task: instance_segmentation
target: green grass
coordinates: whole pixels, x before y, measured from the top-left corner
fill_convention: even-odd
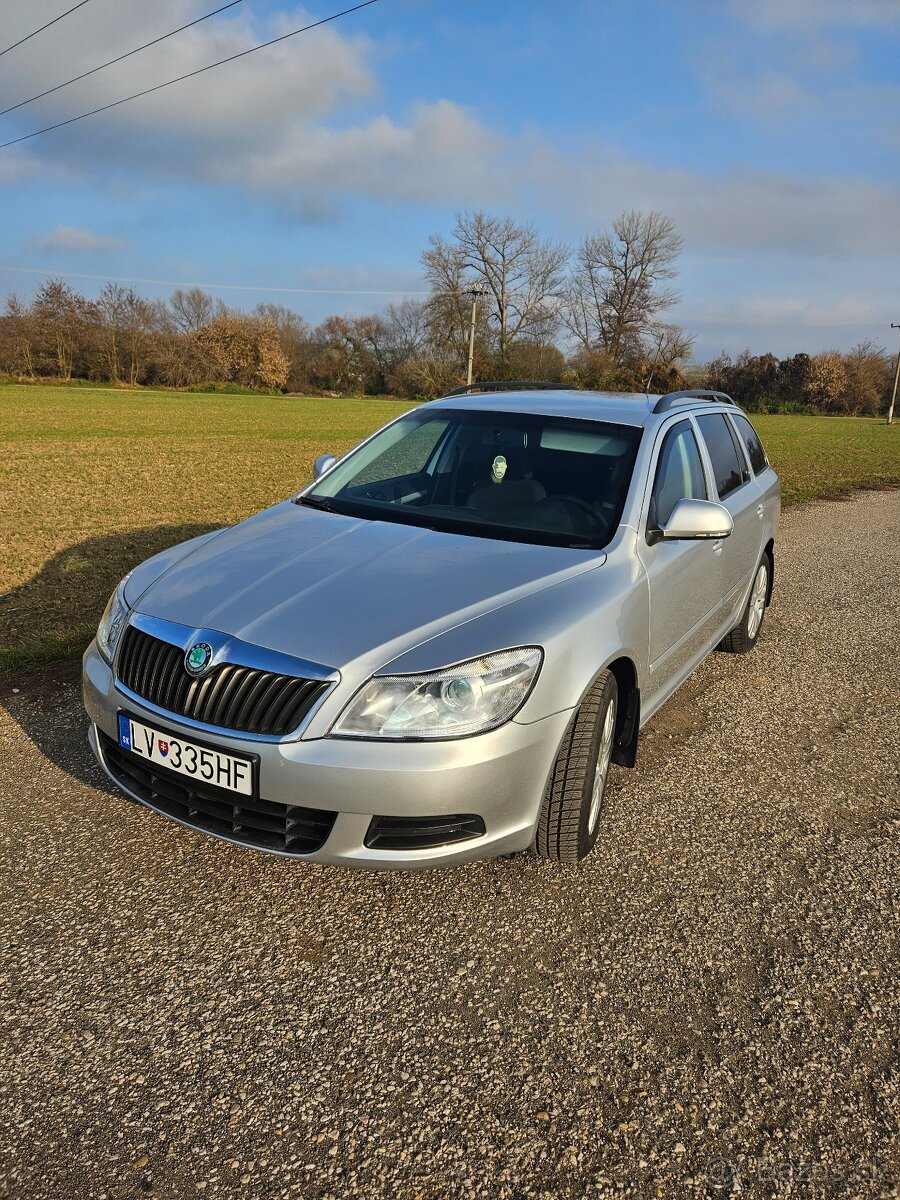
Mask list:
[[[752,420],[762,439],[770,459],[781,476],[784,503],[839,497],[862,488],[878,488],[900,484],[900,425],[886,426],[882,419],[781,415],[752,415]]]
[[[384,422],[410,407],[409,403],[369,398],[350,399],[181,393],[0,383],[0,673],[76,656],[89,641],[111,588],[129,568],[156,551],[206,530],[234,522],[295,491],[310,478],[313,459],[325,449],[341,453]],[[763,415],[755,420],[772,460],[782,476],[785,502],[842,494],[852,489],[900,484],[900,432],[871,420]]]
[[[0,655],[0,672],[77,656],[90,639],[110,590],[124,573],[142,559],[181,540],[240,519],[296,491],[311,478],[313,459],[325,449],[340,453],[411,405],[385,400],[201,394],[0,384]]]

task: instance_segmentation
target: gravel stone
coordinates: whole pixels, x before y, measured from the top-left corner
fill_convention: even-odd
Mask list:
[[[588,1197],[888,1198],[900,1196],[900,969],[897,937],[900,882],[900,701],[900,491],[787,510],[778,547],[775,602],[752,655],[713,654],[644,732],[636,771],[613,768],[600,838],[593,855],[577,869],[520,856],[420,874],[370,874],[270,857],[190,832],[127,800],[106,784],[87,750],[76,668],[66,666],[0,684],[0,794],[2,1033],[0,1196],[22,1200],[158,1197],[436,1200],[441,1197],[581,1199]]]

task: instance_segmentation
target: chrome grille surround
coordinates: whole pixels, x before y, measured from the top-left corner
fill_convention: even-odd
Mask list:
[[[340,675],[318,664],[252,645],[218,631],[196,629],[134,612],[121,637],[115,659],[116,689],[160,716],[200,730],[233,732],[248,740],[279,741],[298,736],[317,707]],[[185,652],[198,641],[208,643],[214,652],[208,668],[197,677],[185,670]]]

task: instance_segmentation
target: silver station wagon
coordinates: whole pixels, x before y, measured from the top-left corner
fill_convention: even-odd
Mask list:
[[[728,397],[719,393],[605,394],[521,384],[481,384],[422,405],[381,429],[341,459],[321,457],[311,486],[242,523],[181,544],[139,565],[116,588],[84,659],[83,687],[92,748],[104,770],[127,795],[186,825],[259,850],[329,863],[382,868],[422,868],[531,849],[547,858],[577,862],[597,839],[610,764],[635,765],[640,729],[715,647],[745,653],[756,643],[771,596],[781,485],[750,422]]]

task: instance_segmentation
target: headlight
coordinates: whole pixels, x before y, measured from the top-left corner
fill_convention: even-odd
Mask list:
[[[110,598],[99,623],[97,634],[98,646],[105,657],[112,662],[118,640],[125,625],[130,610],[124,598],[124,589],[127,582],[133,572],[129,572],[120,582]]]
[[[358,692],[332,729],[332,736],[360,737],[405,740],[440,739],[460,737],[493,729],[509,720],[521,708],[533,685],[542,662],[542,651],[535,646],[493,653],[431,674],[374,677]]]

